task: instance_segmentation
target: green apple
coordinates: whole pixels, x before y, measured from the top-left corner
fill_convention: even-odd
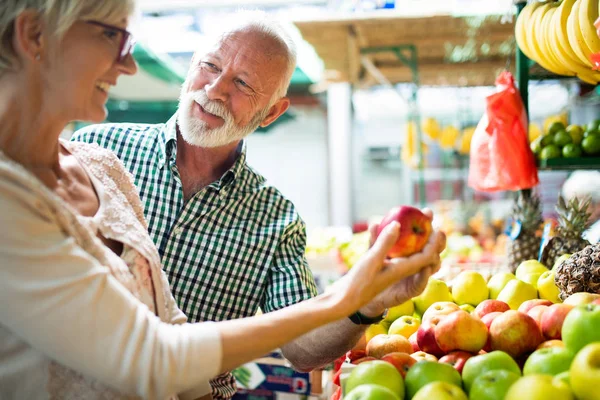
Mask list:
[[[530,284],[517,279],[508,282],[498,295],[497,299],[508,304],[512,310],[517,310],[522,303],[528,300],[537,299],[537,289]]]
[[[347,393],[349,393],[360,385],[369,384],[379,385],[387,388],[397,395],[402,399],[404,396],[405,391],[403,379],[400,373],[392,364],[385,361],[376,360],[359,363],[352,371],[346,380],[344,388]]]
[[[542,374],[551,375],[555,375],[569,370],[575,354],[566,348],[556,347],[538,349],[529,356],[523,368],[523,375]]]
[[[396,394],[392,392],[389,388],[383,386],[372,384],[363,384],[355,388],[345,396],[344,395],[344,400],[400,400],[403,399]]]
[[[413,398],[413,400],[430,400],[434,399],[439,400],[468,400],[467,396],[459,386],[446,382],[438,382],[440,381],[427,384],[418,391]]]
[[[525,274],[520,278],[517,278],[524,282],[528,283],[537,289],[537,283],[539,279],[539,277],[544,273],[542,272],[534,272]],[[546,272],[550,272],[548,271],[543,271]]]
[[[410,299],[405,302],[399,305],[389,308],[386,317],[383,321],[387,321],[391,323],[397,319],[402,316],[409,316],[413,314],[414,310],[414,304],[412,299]]]
[[[564,382],[558,381],[554,381],[552,376],[537,374],[522,377],[512,385],[506,395],[505,400],[550,400],[573,400],[574,398],[569,388]]]
[[[553,270],[551,271],[547,271],[541,274],[537,282],[537,286],[539,298],[542,299],[548,300],[554,303],[560,303],[562,302],[559,297],[560,292],[558,288],[555,283],[555,271]]]
[[[554,376],[554,377],[553,381],[555,382],[559,381],[563,382],[569,386],[570,388],[570,373],[569,371],[565,371]]]
[[[493,275],[489,280],[487,284],[489,292],[490,299],[497,299],[499,292],[505,287],[508,282],[517,278],[514,274],[506,272],[501,272]]]
[[[461,386],[461,377],[457,370],[450,365],[445,363],[441,363],[430,361],[420,361],[413,365],[408,371],[405,378],[406,390],[406,395],[409,400],[413,398],[420,389],[429,383],[437,381],[441,381],[456,385],[459,387]]]
[[[522,262],[517,268],[515,272],[516,278],[522,280],[527,274],[536,273],[540,274],[549,270],[545,265],[541,263],[536,260],[528,260]]]
[[[388,330],[386,326],[383,324],[384,320],[380,323],[376,324],[371,324],[365,331],[365,336],[366,342],[370,341],[372,338],[380,334],[387,334]]]
[[[459,305],[470,304],[476,306],[483,301],[488,299],[489,295],[489,290],[486,281],[482,275],[475,271],[466,270],[462,272],[453,280],[452,291],[452,296],[455,303]]]
[[[471,386],[477,377],[485,372],[492,370],[506,370],[521,376],[521,371],[515,360],[508,354],[502,351],[493,351],[488,353],[469,358],[465,364],[462,373],[463,383],[467,393],[470,393]]]
[[[503,400],[511,385],[519,379],[520,375],[508,370],[499,369],[497,370],[490,370],[477,376],[473,382],[469,394],[469,400]]]
[[[459,308],[469,313],[474,313],[472,312],[476,309],[475,308],[473,305],[469,304],[463,304],[459,306]]]
[[[560,265],[563,261],[567,260],[572,254],[567,253],[562,255],[558,258],[556,260],[552,268],[552,271],[556,271],[556,270]]]
[[[563,323],[561,334],[566,348],[570,350],[575,354],[588,344],[595,342],[600,342],[600,305],[594,304],[588,304],[575,307],[568,313]]]
[[[600,392],[598,385],[600,382],[600,343],[593,343],[586,346],[576,355],[569,372],[570,378],[570,383],[572,390],[577,398],[581,400],[596,400],[600,399]]]
[[[428,308],[435,302],[448,301],[452,301],[452,296],[445,282],[437,279],[430,278],[423,292],[418,296],[413,299],[416,310],[419,314],[423,315]]]

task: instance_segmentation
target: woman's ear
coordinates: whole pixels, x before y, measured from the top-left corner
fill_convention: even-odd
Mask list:
[[[32,61],[40,59],[43,52],[44,42],[42,33],[43,23],[41,15],[38,11],[30,9],[26,9],[17,16],[14,22],[13,33],[13,47],[17,55],[20,59]]]

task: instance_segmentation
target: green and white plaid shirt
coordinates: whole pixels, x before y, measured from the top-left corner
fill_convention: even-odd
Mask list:
[[[180,307],[192,322],[230,320],[254,315],[259,307],[265,312],[276,310],[309,298],[317,294],[316,287],[304,255],[306,239],[305,226],[292,203],[247,165],[245,143],[238,161],[221,178],[202,189],[186,205],[176,162],[176,119],[174,115],[166,124],[149,125],[137,124],[109,124],[90,126],[76,132],[72,140],[98,144],[114,152],[132,174],[144,205],[150,234],[158,249],[174,295]],[[216,398],[229,398],[234,389],[230,387],[214,392]]]

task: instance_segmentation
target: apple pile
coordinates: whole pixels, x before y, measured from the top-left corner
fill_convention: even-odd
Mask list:
[[[505,273],[494,275],[487,282],[477,271],[464,271],[455,278],[450,289],[444,281],[431,279],[421,295],[391,309],[384,322],[368,327],[362,341],[348,354],[345,361],[350,363],[346,373],[337,373],[334,383],[340,387],[336,398],[353,399],[473,399],[477,400],[500,399],[600,399],[600,391],[594,384],[600,385],[600,295],[585,293],[574,294],[561,303],[553,280],[553,272],[536,261],[530,260],[521,264],[514,275]],[[386,376],[375,380],[369,376]]]

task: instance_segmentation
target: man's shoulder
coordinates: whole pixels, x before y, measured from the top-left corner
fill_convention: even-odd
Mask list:
[[[76,141],[88,143],[96,143],[102,147],[114,150],[118,147],[129,146],[138,146],[148,142],[154,142],[165,129],[165,124],[145,124],[123,123],[109,123],[105,124],[98,124],[85,127],[75,132],[70,141]]]

